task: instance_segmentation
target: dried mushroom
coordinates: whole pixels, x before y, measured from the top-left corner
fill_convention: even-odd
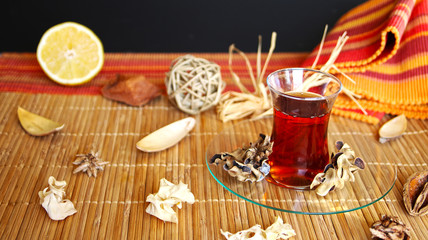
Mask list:
[[[102,88],[102,95],[106,98],[117,101],[125,103],[132,106],[141,106],[147,103],[151,100],[161,95],[162,93],[161,89],[155,85],[145,79],[144,76],[131,76],[118,75],[116,79],[113,82],[109,83]]]
[[[379,141],[380,143],[384,143],[391,140],[399,137],[403,134],[407,127],[407,120],[405,116],[406,115],[400,115],[396,117],[391,119],[384,124],[382,126],[379,130]]]
[[[250,143],[249,146],[244,146],[243,148],[239,148],[230,153],[228,152],[224,152],[219,154],[215,154],[210,160],[210,164],[215,164],[217,165],[221,163],[224,164],[223,167],[232,177],[236,177],[240,181],[248,181],[252,182],[257,181],[257,182],[262,180],[269,174],[270,168],[269,164],[267,163],[268,157],[272,152],[272,148],[273,142],[270,142],[270,137],[260,133],[258,140],[254,143]]]
[[[43,117],[28,111],[20,107],[19,106],[17,112],[20,123],[24,130],[31,135],[36,136],[44,136],[54,132],[56,132],[64,128],[64,124],[59,123]]]
[[[186,202],[190,204],[194,204],[195,200],[194,196],[188,188],[188,185],[181,182],[177,185],[170,182],[164,178],[160,180],[160,185],[158,193],[148,195],[146,201],[150,203],[146,209],[146,212],[164,221],[178,223],[177,213],[171,208],[176,205],[180,210],[182,207],[182,202]]]
[[[335,146],[338,151],[336,154],[332,154],[331,163],[326,166],[324,172],[316,175],[310,187],[312,189],[316,187],[316,193],[321,196],[324,196],[334,189],[342,189],[347,181],[354,182],[355,178],[354,173],[357,171],[365,168],[365,164],[363,160],[359,157],[355,157],[355,152],[351,149],[349,145],[341,141],[337,141]]]
[[[268,240],[283,239],[287,239],[296,235],[295,232],[290,224],[284,224],[282,219],[278,216],[273,224],[265,230],[262,229],[260,225],[256,225],[246,230],[243,230],[233,234],[229,232],[221,230],[221,234],[228,240],[251,240],[249,239],[258,240]]]
[[[428,212],[428,169],[423,171],[417,172],[411,175],[407,180],[403,188],[403,198],[404,204],[406,208],[410,215],[415,216],[425,216]]]
[[[72,163],[75,165],[79,165],[78,167],[74,169],[73,174],[75,174],[79,172],[86,172],[90,178],[92,176],[97,177],[97,173],[98,171],[102,171],[104,170],[103,166],[109,163],[101,161],[101,158],[99,158],[99,152],[95,153],[91,151],[90,153],[86,154],[78,154],[76,155],[77,159]]]
[[[56,220],[62,220],[71,215],[75,214],[77,211],[74,207],[73,203],[67,199],[64,200],[65,195],[65,191],[66,181],[57,181],[52,175],[48,180],[49,187],[45,188],[43,191],[39,191],[40,202],[43,207],[46,211],[51,219]]]
[[[403,240],[410,239],[410,228],[406,227],[406,225],[401,222],[397,217],[392,217],[384,215],[380,218],[382,219],[373,223],[370,229],[370,231],[372,234],[372,239],[381,240]]]

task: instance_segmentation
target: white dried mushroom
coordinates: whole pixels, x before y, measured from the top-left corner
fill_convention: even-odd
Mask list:
[[[194,196],[188,188],[188,185],[181,182],[177,185],[173,184],[164,178],[160,180],[160,187],[157,193],[148,195],[146,201],[150,203],[146,209],[146,212],[164,221],[178,223],[177,213],[171,208],[176,205],[180,210],[182,207],[182,202],[186,202],[190,204],[194,204],[195,200]]]
[[[229,232],[221,230],[221,234],[228,240],[270,240],[283,239],[287,239],[296,235],[295,232],[290,224],[284,224],[282,219],[278,216],[273,224],[265,230],[262,229],[260,225],[256,225],[246,230],[243,230],[233,234]]]
[[[57,181],[52,175],[48,180],[49,187],[45,188],[43,191],[39,191],[40,202],[52,220],[62,220],[71,215],[75,214],[78,211],[74,208],[74,204],[68,199],[62,199],[66,196],[65,191],[66,181]]]

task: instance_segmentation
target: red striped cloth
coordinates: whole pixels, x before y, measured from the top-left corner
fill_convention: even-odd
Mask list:
[[[114,79],[117,74],[138,75],[144,75],[146,79],[164,89],[165,89],[164,80],[172,61],[176,58],[186,53],[153,53],[149,54],[145,53],[106,53],[103,67],[99,74],[92,80],[84,85],[76,86],[62,86],[52,81],[44,74],[37,61],[35,53],[4,53],[0,55],[0,91],[59,94],[77,94],[96,95],[101,93],[101,89],[107,81]],[[267,72],[271,72],[284,67],[299,67],[309,53],[276,53],[272,58],[268,67]],[[226,90],[238,90],[233,84],[228,68],[228,53],[194,53],[193,56],[204,58],[214,62],[220,65],[223,79],[228,84]],[[234,62],[234,69],[243,79],[243,81],[247,80],[248,88],[252,87],[245,62],[237,59]],[[248,56],[255,68],[257,54],[251,52]],[[264,59],[267,54],[262,54]]]
[[[357,82],[354,84],[339,74],[337,74],[342,81],[345,87],[362,96],[361,105],[371,113],[366,117],[351,100],[345,97],[339,97],[335,105],[335,113],[341,115],[374,123],[378,122],[377,118],[382,112],[392,114],[404,114],[409,118],[428,119],[428,0],[417,1],[411,0],[373,0],[364,3],[350,11],[340,18],[326,38],[322,53],[318,62],[320,66],[326,62],[339,37],[345,30],[349,37],[336,62],[336,66]],[[301,66],[311,66],[318,51],[318,46],[304,62]]]

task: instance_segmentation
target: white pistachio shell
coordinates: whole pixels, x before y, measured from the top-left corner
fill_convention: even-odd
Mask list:
[[[139,150],[147,152],[155,152],[164,150],[175,145],[187,135],[194,127],[196,122],[194,118],[190,117],[174,122],[155,131],[145,137],[138,142],[137,142],[136,146]]]
[[[28,134],[35,136],[44,136],[57,131],[61,130],[64,126],[64,125],[30,112],[20,107],[18,107],[17,113],[21,125]]]
[[[403,134],[407,127],[407,120],[405,116],[406,115],[400,115],[386,122],[379,130],[379,142],[384,143],[390,140],[400,136]]]

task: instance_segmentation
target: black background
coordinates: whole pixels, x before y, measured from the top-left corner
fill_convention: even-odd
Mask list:
[[[0,15],[1,32],[0,39],[0,52],[35,52],[40,38],[49,27],[65,21],[74,21],[85,25],[94,31],[102,41],[106,52],[227,52],[229,44],[234,43],[243,51],[252,52],[257,51],[257,37],[260,33],[263,37],[263,51],[267,51],[272,31],[276,31],[278,35],[276,52],[286,51],[288,52],[311,51],[320,40],[325,24],[329,24],[330,29],[343,14],[364,1],[360,0],[220,0],[213,1],[193,0],[155,0],[149,1],[139,0],[107,0],[103,1],[79,0],[71,1],[33,0],[18,1],[9,0],[1,2],[2,8]]]

